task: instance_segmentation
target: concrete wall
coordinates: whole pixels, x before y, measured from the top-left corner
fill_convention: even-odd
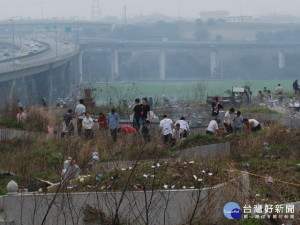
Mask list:
[[[259,121],[259,122],[268,121],[280,121],[280,119],[285,115],[280,114],[258,113],[242,113],[243,117],[250,119],[255,119]]]
[[[215,221],[215,224],[222,224],[225,218],[223,215],[223,208],[226,203],[230,201],[234,201],[239,203],[241,207],[247,201],[249,190],[249,178],[247,174],[243,174],[227,183],[208,188],[202,189],[200,194],[199,190],[168,190],[154,191],[152,196],[151,191],[144,192],[140,191],[132,192],[126,192],[120,206],[118,216],[128,224],[146,224],[148,214],[148,224],[153,224],[157,225],[164,224],[176,225],[177,224],[186,224],[195,208],[197,196],[200,196],[200,203],[197,208],[197,218],[202,217],[201,222],[208,218],[210,222]],[[8,195],[4,196],[4,212],[5,220],[13,220],[15,225],[23,225],[42,224],[43,219],[52,201],[55,201],[50,210],[45,223],[46,225],[73,224],[88,224],[83,221],[85,208],[88,205],[96,209],[99,209],[107,215],[114,216],[116,208],[122,196],[122,192],[115,192],[99,193],[91,192],[88,193],[58,194],[55,198],[55,194],[26,194]],[[145,213],[147,208],[149,213]]]
[[[31,136],[38,137],[51,137],[48,134],[24,131],[23,130],[5,129],[0,129],[0,141],[9,140],[17,138],[27,138]]]
[[[175,160],[179,162],[184,161],[189,161],[197,159],[202,160],[217,160],[225,158],[223,157],[228,157],[230,154],[230,143],[221,143],[219,144],[215,144],[199,146],[182,150],[178,151],[176,151],[177,156]],[[93,170],[100,169],[98,168],[104,169],[108,169],[125,167],[132,166],[137,162],[135,161],[110,161],[108,162],[93,162]],[[140,160],[141,162],[146,161],[144,162],[149,162],[153,161],[155,164],[157,160]],[[169,161],[172,159],[160,159],[160,161]]]
[[[178,155],[178,156],[181,160],[182,161],[188,161],[197,159],[204,160],[216,160],[221,159],[230,155],[230,143],[221,143],[219,144],[215,144],[199,146],[179,151],[177,151]]]

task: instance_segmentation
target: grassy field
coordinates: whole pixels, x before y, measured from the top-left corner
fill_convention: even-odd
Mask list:
[[[289,80],[274,80],[270,81],[264,80],[256,80],[254,81],[168,81],[146,82],[124,83],[110,83],[96,84],[92,85],[98,90],[96,92],[98,101],[102,101],[111,98],[114,100],[117,98],[132,99],[139,97],[141,98],[145,96],[160,97],[163,95],[171,97],[175,97],[178,99],[195,99],[195,88],[199,92],[199,88],[196,87],[199,82],[202,90],[202,94],[205,98],[207,94],[212,95],[226,96],[225,91],[232,88],[234,86],[240,87],[246,85],[250,87],[255,97],[260,89],[262,91],[265,85],[271,92],[275,92],[278,83],[282,85],[285,91],[292,92],[292,85],[293,81]]]

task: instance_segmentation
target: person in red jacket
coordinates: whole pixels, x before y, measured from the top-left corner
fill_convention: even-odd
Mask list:
[[[108,129],[107,121],[107,117],[101,112],[99,114],[98,123],[99,129],[102,134],[106,134],[106,130]]]
[[[123,126],[122,127],[118,129],[118,132],[126,134],[134,134],[138,131],[132,126],[125,125]]]

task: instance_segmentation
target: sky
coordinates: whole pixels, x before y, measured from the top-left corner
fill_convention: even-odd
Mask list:
[[[224,10],[229,11],[231,16],[246,15],[257,17],[263,15],[277,14],[282,15],[300,16],[300,0],[99,0],[100,2],[102,17],[114,16],[120,18],[124,16],[124,6],[126,5],[128,18],[141,15],[147,15],[157,13],[173,17],[194,18],[198,18],[201,11],[207,11]],[[92,2],[96,0],[0,0],[0,20],[7,19],[14,17],[49,18],[57,17],[62,18],[62,17],[66,18],[77,17],[81,19],[91,19],[91,14]]]

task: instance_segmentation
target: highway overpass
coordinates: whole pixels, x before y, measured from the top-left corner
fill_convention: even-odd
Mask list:
[[[13,98],[20,99],[24,102],[31,98],[31,104],[38,102],[41,97],[46,98],[48,102],[52,102],[61,95],[65,95],[70,92],[71,84],[78,83],[77,78],[72,76],[74,74],[76,77],[76,72],[70,72],[70,65],[73,60],[76,64],[76,57],[79,51],[79,47],[76,43],[70,42],[65,43],[57,42],[54,39],[48,38],[42,41],[46,43],[50,46],[46,50],[36,54],[18,59],[17,63],[10,61],[0,63],[0,80],[1,94],[3,98],[12,100]]]

